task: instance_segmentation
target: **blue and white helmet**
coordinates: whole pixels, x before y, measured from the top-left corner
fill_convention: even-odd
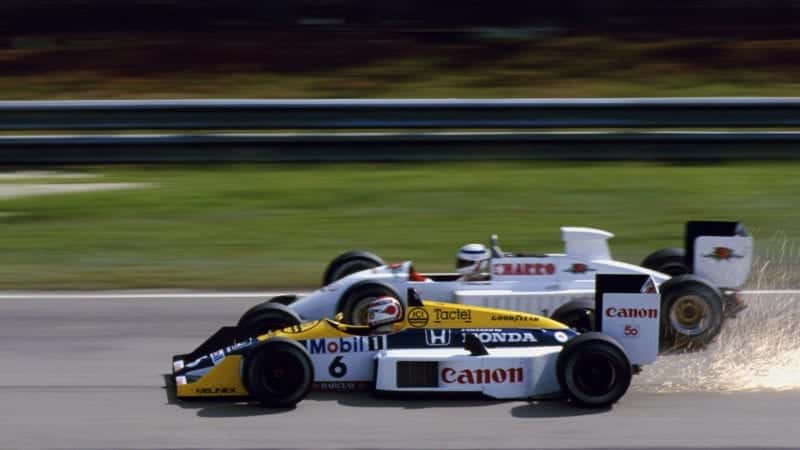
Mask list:
[[[457,254],[456,269],[457,272],[464,275],[478,273],[484,268],[491,255],[489,251],[484,245],[476,243],[471,243],[465,245],[460,248]]]

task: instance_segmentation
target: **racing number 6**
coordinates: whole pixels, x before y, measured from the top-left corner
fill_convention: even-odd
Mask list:
[[[332,377],[336,378],[340,378],[346,375],[347,371],[347,366],[342,362],[343,356],[338,356],[334,358],[329,366],[329,373]]]

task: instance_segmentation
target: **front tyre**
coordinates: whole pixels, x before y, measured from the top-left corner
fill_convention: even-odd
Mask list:
[[[238,321],[238,326],[244,336],[258,336],[268,332],[294,326],[300,325],[301,321],[299,315],[287,306],[283,304],[270,300],[254,306],[245,312]]]
[[[567,342],[559,355],[556,366],[557,379],[562,390],[580,406],[596,408],[606,408],[618,401],[627,391],[632,379],[633,369],[623,349],[613,338],[598,332],[587,332]]]
[[[662,284],[660,288],[662,296],[661,305],[660,347],[662,352],[680,350],[693,350],[703,348],[715,338],[721,330],[724,321],[723,306],[723,298],[719,290],[702,279],[693,275],[683,275],[673,278]]]
[[[282,295],[271,298],[268,302],[271,303],[278,303],[287,306],[289,306],[296,301],[297,301],[298,297],[297,295]]]
[[[252,398],[257,399],[263,406],[278,408],[287,408],[292,407],[305,398],[313,385],[314,375],[313,366],[306,350],[297,342],[281,338],[273,338],[258,347],[245,357],[242,370],[244,384]]]
[[[385,264],[383,260],[375,254],[364,251],[350,251],[336,257],[328,266],[323,276],[323,286],[326,286],[350,274],[380,266]]]
[[[595,329],[595,309],[594,301],[590,299],[576,299],[568,302],[556,309],[551,316],[552,319],[562,323],[579,332],[584,333]]]

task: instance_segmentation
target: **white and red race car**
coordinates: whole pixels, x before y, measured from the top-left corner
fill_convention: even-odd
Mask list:
[[[323,287],[305,297],[281,296],[267,302],[288,304],[304,321],[342,314],[345,323],[364,324],[365,304],[378,296],[388,295],[405,301],[408,288],[415,288],[423,299],[499,308],[514,311],[523,311],[551,317],[580,331],[596,330],[600,319],[594,307],[595,274],[641,274],[651,276],[661,291],[661,351],[703,347],[718,334],[726,317],[733,317],[743,306],[736,293],[749,276],[753,250],[753,239],[739,222],[692,221],[686,224],[685,249],[662,249],[648,256],[640,266],[613,260],[607,242],[614,234],[602,230],[578,227],[562,227],[561,232],[565,247],[565,253],[528,254],[504,252],[498,247],[496,237],[492,237],[491,254],[484,280],[464,280],[459,274],[420,274],[415,271],[410,261],[387,265],[376,255],[362,251],[347,252],[334,259],[325,272]],[[242,317],[242,323],[258,324],[260,309],[256,306]],[[620,316],[620,312],[608,308],[601,314],[610,317]]]

